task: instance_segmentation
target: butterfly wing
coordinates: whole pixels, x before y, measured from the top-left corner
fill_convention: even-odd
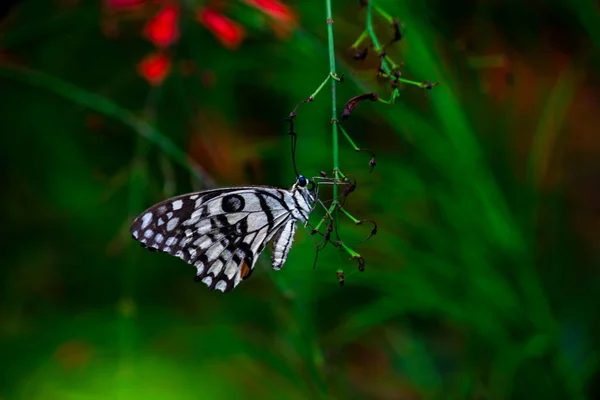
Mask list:
[[[309,214],[296,206],[295,197],[290,191],[276,188],[264,187],[246,187],[242,188],[219,189],[188,194],[168,199],[149,208],[134,221],[130,229],[132,236],[146,247],[168,253],[180,258],[197,268],[196,280],[204,282],[209,288],[228,292],[237,286],[241,280],[249,277],[260,254],[274,235],[299,219],[304,220]]]
[[[278,231],[274,235],[271,258],[273,269],[278,270],[282,267],[286,260],[292,245],[294,236],[297,226],[295,220],[289,218]]]

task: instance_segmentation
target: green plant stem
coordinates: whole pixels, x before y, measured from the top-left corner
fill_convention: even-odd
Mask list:
[[[373,45],[376,50],[380,50],[380,43],[373,29],[372,22],[372,12],[373,2],[372,0],[368,2],[367,6],[366,29],[370,36],[373,43]],[[384,59],[382,62],[382,68],[388,73],[390,72],[386,61]]]
[[[337,119],[336,96],[336,79],[331,79],[332,101],[332,142],[333,164],[333,170],[334,178],[338,178],[339,161],[338,142],[338,128]],[[336,76],[334,43],[332,11],[331,6],[331,0],[326,0],[326,11],[328,40],[328,47],[330,70],[330,74],[333,78]],[[337,204],[338,190],[337,185],[333,185],[333,204]]]
[[[340,244],[343,250],[347,252],[352,258],[359,257],[360,257],[360,254],[355,251],[344,243],[340,241]]]
[[[366,30],[361,33],[361,34],[353,44],[352,47],[356,48],[369,36],[369,32]]]
[[[390,15],[384,10],[376,4],[372,4],[372,6],[375,10],[377,12],[390,23],[393,23],[393,19],[391,15]]]
[[[373,0],[370,0],[367,5],[366,30],[368,33],[374,46],[375,50],[380,51],[381,49],[381,45],[373,28],[372,21],[372,9],[375,8],[382,16],[388,20],[393,21],[393,19],[386,12],[376,5],[375,5]],[[381,66],[385,72],[388,76],[397,65],[387,56],[382,59]],[[397,78],[393,76],[389,77],[403,83],[415,86],[421,86],[422,83],[401,78]],[[393,66],[391,69],[388,64],[389,61]]]
[[[339,127],[342,133],[348,141],[355,151],[359,150],[358,149],[358,148],[354,142],[347,133],[344,128],[340,125]]]
[[[332,213],[334,213],[335,212],[337,208],[337,204],[332,204],[326,212],[326,214],[319,222],[315,227],[314,229],[318,231],[327,218],[332,218]]]
[[[330,73],[327,77],[315,91],[310,97],[310,98],[314,99],[319,92],[321,91],[328,81],[332,77]]]
[[[352,222],[356,224],[360,223],[360,220],[359,220],[353,216],[346,210],[342,207],[340,206],[339,208],[341,212],[345,214]]]

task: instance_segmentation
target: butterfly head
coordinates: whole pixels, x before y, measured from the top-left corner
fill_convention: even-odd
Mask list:
[[[309,181],[303,175],[299,175],[297,179],[297,182],[298,186],[302,187],[306,187],[307,186]]]
[[[309,180],[303,175],[298,175],[297,179],[293,186],[293,190],[297,190],[301,192],[306,199],[307,199],[310,204],[314,203],[316,199],[316,186],[314,182]]]

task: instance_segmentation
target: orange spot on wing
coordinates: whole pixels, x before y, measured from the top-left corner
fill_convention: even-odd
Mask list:
[[[250,273],[250,268],[246,262],[244,261],[241,266],[240,274],[241,278],[243,278],[247,277]]]

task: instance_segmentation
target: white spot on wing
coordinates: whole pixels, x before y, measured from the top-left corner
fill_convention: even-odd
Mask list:
[[[217,203],[209,203],[208,211],[209,215],[218,214],[223,212],[221,199],[218,198],[219,202]],[[221,222],[219,221],[218,221],[219,223]]]
[[[237,265],[232,261],[234,260],[230,260],[227,264],[225,270],[225,275],[230,279],[234,278],[233,277],[239,269]]]
[[[208,286],[210,286],[212,283],[212,277],[208,276],[206,277],[201,281],[203,282]]]
[[[171,231],[176,228],[179,222],[179,218],[175,217],[175,218],[170,219],[167,224],[167,230],[170,231]]]
[[[245,218],[249,215],[247,213],[243,212],[238,212],[236,213],[227,215],[227,221],[229,225],[234,225],[238,222],[244,218]]]
[[[221,271],[223,267],[223,264],[221,260],[216,260],[212,265],[208,272],[214,276],[218,275]]]
[[[137,230],[132,232],[133,237],[137,239],[139,235]]]
[[[202,210],[201,209],[197,209],[189,216],[191,217],[182,224],[186,226],[190,225],[193,225],[199,222],[201,218],[202,212]]]
[[[197,228],[199,234],[203,235],[211,231],[212,230],[210,220],[206,219],[202,220],[198,223]]]
[[[146,213],[142,218],[142,229],[145,229],[150,223],[152,219],[153,215],[150,211],[149,213]]]
[[[167,218],[169,219],[173,217],[173,213],[172,212],[168,212],[167,214]]]
[[[176,210],[174,211],[181,209],[183,205],[183,201],[181,200],[177,200],[172,203],[173,210]]]
[[[265,226],[268,222],[266,218],[264,213],[252,213],[254,214],[249,214],[247,218],[247,226],[248,232],[252,232],[257,230]]]
[[[216,243],[212,245],[212,246],[207,252],[207,256],[209,260],[213,260],[217,258],[221,254],[224,249],[224,248],[221,243]]]
[[[194,217],[194,214],[191,215],[193,216],[189,219],[183,222],[183,225],[186,226],[193,225],[197,223],[200,219],[200,217],[199,215]]]
[[[198,247],[202,250],[204,250],[209,247],[212,242],[210,238],[207,236],[201,236],[201,237],[194,241],[193,244],[194,246]]]
[[[164,224],[164,220],[161,218],[159,218],[158,225],[158,226],[162,226]]]
[[[164,238],[162,234],[158,233],[155,238],[155,241],[158,243],[162,243],[162,242]]]
[[[176,242],[176,238],[174,237],[168,237],[166,240],[165,244],[166,246],[170,246],[174,244]]]
[[[193,200],[197,199],[199,195],[193,195],[189,197],[191,198],[189,199]]]
[[[227,285],[226,281],[222,280],[221,280],[215,285],[215,289],[220,290],[224,293],[227,286]]]
[[[197,209],[191,214],[191,218],[193,218],[200,217],[202,213],[202,210],[201,209]]]
[[[148,238],[152,237],[154,233],[153,231],[149,229],[150,230],[145,231],[144,234],[145,237]]]

